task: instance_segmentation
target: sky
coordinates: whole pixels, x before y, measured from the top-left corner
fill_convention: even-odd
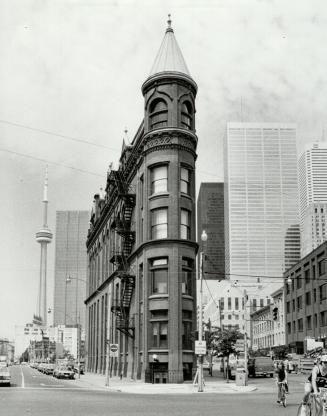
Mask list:
[[[2,194],[0,209],[1,238],[0,243],[0,337],[14,338],[14,326],[30,322],[36,310],[39,273],[40,247],[34,239],[42,224],[42,197],[45,167],[49,165],[49,227],[54,233],[56,210],[87,210],[91,208],[93,197],[105,183],[108,166],[111,162],[117,167],[123,139],[131,142],[143,118],[144,107],[141,86],[148,76],[167,27],[167,15],[171,13],[172,27],[192,77],[198,85],[196,124],[198,138],[197,189],[201,182],[223,181],[223,140],[227,121],[268,122],[291,122],[297,124],[299,155],[305,145],[323,137],[326,126],[327,96],[327,56],[325,44],[327,37],[327,4],[325,0],[298,0],[294,2],[282,0],[35,0],[0,0],[0,187]],[[55,240],[48,247],[48,306],[53,306],[53,285]]]

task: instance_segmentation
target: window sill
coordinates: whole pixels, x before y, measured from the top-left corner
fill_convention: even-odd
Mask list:
[[[149,299],[153,299],[164,298],[169,298],[169,295],[167,294],[153,294],[149,296]]]
[[[193,198],[189,195],[191,194],[187,194],[182,192],[181,191],[180,196],[190,200],[191,201],[193,201]]]
[[[169,192],[160,192],[153,194],[149,196],[149,200],[152,200],[162,198],[167,198],[171,195],[170,194]]]

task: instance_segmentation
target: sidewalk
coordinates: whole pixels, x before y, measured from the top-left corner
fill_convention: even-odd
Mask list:
[[[124,378],[121,381],[119,377],[109,378],[109,387],[104,386],[106,379],[104,375],[89,373],[84,374],[86,375],[81,375],[79,380],[76,376],[75,384],[80,386],[79,387],[88,389],[105,390],[111,392],[120,392],[136,394],[203,394],[198,392],[198,386],[193,384],[192,382],[187,382],[180,384],[158,384],[144,383],[144,381],[138,380],[136,381]],[[241,393],[248,393],[258,389],[255,385],[242,386],[236,386],[235,382],[228,383],[224,380],[214,378],[216,379],[206,379],[203,393],[222,393],[226,394]]]

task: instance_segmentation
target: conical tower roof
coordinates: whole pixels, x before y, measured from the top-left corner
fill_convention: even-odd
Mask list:
[[[171,26],[171,20],[169,14],[168,26],[163,40],[149,75],[151,77],[156,74],[163,72],[177,72],[182,73],[190,77],[190,74],[181,51],[175,37],[174,32]]]

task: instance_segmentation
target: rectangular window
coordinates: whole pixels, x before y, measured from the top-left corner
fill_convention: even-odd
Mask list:
[[[288,334],[291,334],[292,330],[291,332],[291,324],[289,321],[287,324],[287,330]]]
[[[310,281],[310,269],[306,269],[304,272],[305,279],[305,283],[308,284]]]
[[[166,208],[159,208],[161,209],[156,209],[152,211],[151,222],[151,238],[154,239],[167,238],[168,234],[168,224],[167,220],[168,216],[168,209]]]
[[[312,328],[312,321],[311,316],[307,316],[306,321],[306,325],[308,330],[311,330]]]
[[[302,296],[299,296],[297,299],[297,310],[303,309],[302,308]]]
[[[151,274],[152,292],[154,294],[168,294],[168,258],[162,258],[153,260],[152,259],[150,270]]]
[[[223,310],[224,310],[224,299],[222,296],[220,299],[219,305],[220,303],[220,309]]]
[[[319,287],[319,294],[320,302],[321,302],[326,299],[326,284],[323,284],[323,285]]]
[[[182,330],[182,347],[183,349],[192,350],[193,346],[192,335],[192,313],[189,311],[183,311],[182,314],[183,323]]]
[[[299,332],[303,332],[303,319],[301,318],[299,319],[298,320],[298,330]]]
[[[325,259],[323,259],[319,261],[318,264],[318,275],[321,276],[325,273]]]
[[[190,225],[190,220],[191,214],[190,216],[190,211],[183,209],[181,209],[181,219],[180,238],[183,239],[189,239],[191,238]]]
[[[237,296],[235,299],[235,310],[239,310],[239,299]]]
[[[257,308],[257,299],[253,299],[253,306],[254,312]]]
[[[192,286],[193,266],[193,262],[191,259],[183,258],[182,261],[182,292],[183,294],[192,295]]]
[[[231,310],[231,297],[228,297],[228,310]]]
[[[311,305],[311,292],[306,292],[306,305]]]
[[[160,322],[151,322],[151,347],[154,348],[168,348],[168,323],[163,321],[158,321]]]
[[[327,324],[327,319],[326,321],[327,315],[326,311],[324,311],[320,313],[320,326],[326,326]]]
[[[314,298],[314,304],[317,300],[317,292],[315,288],[313,292]]]
[[[292,310],[294,313],[295,309],[295,299],[293,299],[292,302]]]
[[[140,265],[139,266],[139,299],[141,303],[143,300],[143,264],[142,264]]]
[[[296,279],[297,285],[296,284],[298,290],[299,289],[302,287],[302,280],[300,275],[298,275],[297,277],[296,275]]]
[[[144,178],[143,174],[140,178],[140,182],[139,186],[140,192],[139,196],[140,200],[140,207],[142,210],[143,206],[144,190]]]
[[[181,174],[180,181],[180,189],[182,193],[189,195],[190,193],[190,170],[183,167],[182,166],[180,176]]]
[[[260,299],[260,308],[264,307],[264,299]]]
[[[292,279],[292,291],[296,290],[295,289],[295,281],[293,277]]]
[[[312,279],[316,279],[316,274],[315,269],[316,271],[315,265],[312,265]]]
[[[288,301],[286,305],[287,314],[288,313],[290,313],[290,302]]]
[[[314,316],[314,327],[317,328],[318,324],[318,320],[317,315],[316,313]]]
[[[156,166],[151,169],[151,194],[154,194],[162,192],[167,192],[168,190],[168,166],[166,165],[162,165],[160,166]]]

